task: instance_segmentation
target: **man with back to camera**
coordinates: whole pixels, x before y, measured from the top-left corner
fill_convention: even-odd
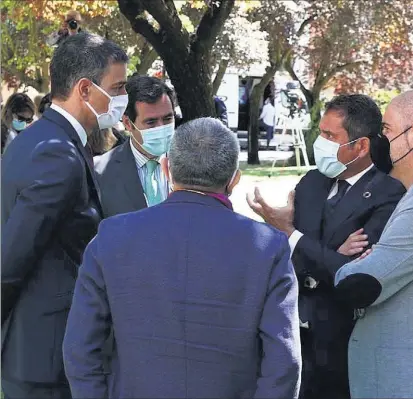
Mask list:
[[[140,211],[116,216],[103,221],[96,236],[87,249],[79,274],[63,346],[66,371],[74,398],[249,398],[296,399],[298,395],[300,367],[297,297],[297,281],[289,259],[290,253],[287,238],[277,230],[233,212],[229,196],[241,177],[238,169],[239,145],[232,132],[215,118],[200,118],[180,126],[173,137],[168,157],[162,161],[163,171],[170,180],[173,192],[164,203]],[[117,365],[108,377],[97,371],[104,367],[103,347],[112,326],[117,343]],[[234,252],[234,236],[238,237],[238,250]]]
[[[348,383],[347,356],[348,340],[354,325],[354,314],[351,308],[336,298],[333,282],[336,271],[343,265],[358,256],[362,251],[378,241],[386,223],[405,191],[400,182],[380,171],[373,165],[370,153],[371,144],[380,138],[382,117],[379,108],[367,95],[340,95],[326,105],[326,111],[320,122],[320,135],[314,144],[314,153],[318,170],[309,171],[298,184],[294,193],[290,194],[288,206],[281,208],[272,208],[265,202],[257,188],[254,201],[249,197],[249,205],[269,223],[288,234],[292,255],[292,259],[300,285],[299,309],[300,313],[302,340],[303,374],[300,398],[305,399],[346,399],[350,397]]]
[[[92,160],[86,148],[87,137],[95,127],[107,128],[119,121],[127,105],[125,88],[128,57],[117,45],[97,35],[79,34],[66,39],[54,53],[50,66],[52,106],[44,112],[43,116],[13,141],[2,159],[2,387],[5,398],[70,398],[70,391],[64,374],[61,347],[78,268],[85,247],[95,234],[102,215],[99,198],[99,190],[94,175]]]
[[[173,91],[161,80],[153,77],[136,75],[129,78],[126,86],[126,90],[129,96],[129,102],[123,118],[123,123],[132,136],[122,145],[101,156],[95,158],[95,168],[102,191],[102,204],[105,218],[118,214],[136,211],[146,207],[156,205],[165,200],[170,192],[167,179],[162,172],[159,159],[168,151],[171,139],[174,132],[174,116]]]

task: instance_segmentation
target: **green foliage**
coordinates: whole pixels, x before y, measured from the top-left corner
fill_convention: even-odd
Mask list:
[[[398,89],[388,90],[381,89],[374,92],[370,94],[371,96],[376,102],[380,108],[381,112],[384,114],[385,110],[387,106],[393,98],[394,98],[401,93]]]

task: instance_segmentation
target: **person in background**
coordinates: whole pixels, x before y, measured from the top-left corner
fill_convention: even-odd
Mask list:
[[[35,105],[28,95],[24,93],[15,93],[9,97],[2,111],[2,119],[3,126],[7,128],[7,137],[5,147],[6,148],[15,137],[28,126],[32,123],[35,113]]]
[[[87,137],[98,125],[100,129],[110,128],[121,118],[128,102],[125,89],[128,58],[124,50],[114,43],[96,35],[84,34],[71,36],[54,51],[50,66],[52,104],[38,121],[14,139],[2,158],[1,245],[1,256],[2,386],[5,399],[71,398],[63,367],[62,342],[76,278],[85,247],[95,235],[102,216],[99,187],[96,181],[91,158],[87,150]]]
[[[106,218],[117,214],[135,211],[150,206],[156,205],[165,200],[170,192],[167,180],[163,173],[159,162],[161,157],[169,150],[170,141],[174,131],[174,108],[172,91],[162,80],[153,77],[136,75],[129,78],[126,89],[130,99],[122,121],[130,134],[130,139],[126,142],[105,154],[94,159],[95,168],[102,192],[102,204]]]
[[[1,154],[3,154],[7,140],[8,136],[8,132],[9,130],[6,125],[5,125],[3,121],[1,121]]]
[[[88,138],[88,142],[93,156],[99,156],[104,154],[114,148],[118,146],[123,144],[127,139],[124,135],[118,132],[115,128],[107,129],[102,129],[96,128]]]
[[[370,153],[371,144],[381,132],[382,115],[376,103],[366,95],[354,94],[337,96],[326,105],[326,110],[320,122],[320,134],[314,145],[314,154],[318,170],[311,170],[304,176],[290,195],[288,207],[278,208],[269,206],[256,188],[255,199],[249,199],[250,206],[269,223],[289,235],[292,259],[300,285],[299,308],[300,312],[302,340],[303,374],[301,392],[301,399],[350,399],[347,360],[348,342],[354,323],[354,309],[337,298],[334,286],[334,276],[338,269],[361,254],[364,250],[377,242],[390,216],[406,191],[399,181],[380,171],[373,165]]]
[[[265,103],[261,113],[260,118],[263,124],[267,134],[266,136],[267,142],[267,150],[269,147],[270,142],[273,138],[274,132],[275,119],[275,115],[274,98],[270,97],[265,101]]]
[[[413,397],[413,265],[413,89],[394,98],[387,107],[383,119],[383,133],[390,143],[390,154],[393,165],[392,175],[402,182],[407,191],[389,220],[377,244],[361,256],[360,260],[349,263],[340,268],[335,275],[336,294],[351,307],[359,309],[357,313],[357,321],[349,342],[349,376],[351,397],[359,399],[409,398]]]
[[[218,96],[214,96],[214,102],[216,114],[218,119],[227,127],[228,127],[228,119],[227,108],[224,101],[219,97]]]
[[[170,181],[173,191],[166,201],[157,206],[103,220],[96,237],[87,248],[77,281],[63,345],[65,368],[74,398],[253,398],[294,399],[298,396],[301,364],[297,304],[297,280],[289,259],[290,253],[286,236],[273,228],[235,213],[229,198],[240,178],[238,142],[231,131],[215,118],[200,118],[181,125],[172,139],[170,151],[162,161],[164,173]],[[112,327],[117,345],[117,362],[108,376],[101,372],[104,366],[103,347]],[[234,236],[237,240],[237,250],[234,250]]]
[[[53,33],[49,35],[46,41],[49,46],[59,45],[67,38],[82,32],[81,26],[82,24],[82,20],[81,16],[79,12],[74,10],[70,10],[65,16],[63,23],[61,27],[58,31]]]
[[[38,113],[39,117],[43,115],[44,111],[49,108],[52,103],[51,97],[50,93],[47,93],[45,96],[44,95],[40,101],[38,108]]]

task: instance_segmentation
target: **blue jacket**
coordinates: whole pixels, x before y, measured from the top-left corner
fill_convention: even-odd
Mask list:
[[[236,214],[214,198],[195,193],[178,191],[161,204],[138,212],[116,216],[102,222],[97,236],[88,247],[79,274],[64,341],[65,368],[74,398],[252,398],[292,399],[298,396],[301,363],[297,303],[298,292],[296,278],[289,259],[290,253],[286,236],[271,227]],[[101,350],[112,325],[117,347],[111,376],[102,373],[104,361]]]

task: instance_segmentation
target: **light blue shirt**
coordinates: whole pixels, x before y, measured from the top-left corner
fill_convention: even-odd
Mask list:
[[[134,156],[138,172],[139,177],[143,188],[146,186],[147,170],[146,164],[150,159],[144,155],[137,150],[132,143],[130,139],[130,144],[132,152]],[[154,172],[154,179],[157,181],[161,196],[163,202],[168,196],[169,194],[169,187],[167,179],[162,170],[161,166],[159,162],[160,158],[152,159],[158,161],[158,165]]]

